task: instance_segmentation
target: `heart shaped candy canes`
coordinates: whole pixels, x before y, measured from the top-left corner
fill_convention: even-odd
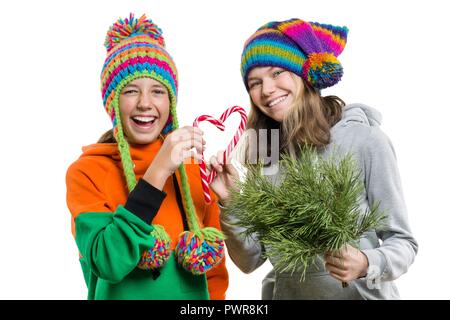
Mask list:
[[[237,131],[224,153],[223,160],[224,165],[229,156],[239,140],[242,135],[244,131],[247,120],[247,115],[245,111],[242,107],[237,106],[233,106],[225,111],[218,120],[208,115],[203,115],[196,118],[193,124],[194,127],[198,127],[199,123],[203,121],[207,121],[215,125],[219,129],[223,131],[225,128],[223,123],[231,114],[235,112],[239,113],[241,117],[241,121]],[[209,188],[209,184],[213,181],[217,174],[215,170],[211,170],[210,174],[207,176],[206,166],[204,160],[204,156],[202,152],[202,158],[199,165],[200,167],[200,173],[202,182],[202,186],[206,203],[211,203],[211,198]]]
[[[194,217],[188,219],[193,223],[190,226],[190,231],[183,232],[180,236],[175,250],[175,254],[179,263],[187,270],[194,274],[203,274],[218,265],[224,257],[224,236],[222,232],[212,227],[200,228]],[[203,115],[196,118],[193,125],[197,127],[200,122],[207,121],[213,124],[222,131],[225,129],[223,122],[227,119],[230,114],[237,112],[241,114],[241,122],[237,132],[224,153],[224,163],[237,143],[245,128],[247,116],[244,110],[240,107],[234,106],[223,113],[219,120],[207,115]],[[200,172],[205,199],[207,203],[211,203],[211,197],[209,191],[209,183],[217,176],[214,170],[207,176],[203,153],[200,165]]]

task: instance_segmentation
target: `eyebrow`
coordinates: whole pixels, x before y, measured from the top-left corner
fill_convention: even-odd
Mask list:
[[[158,88],[165,89],[165,86],[164,86],[160,84],[155,84],[150,87],[152,88]],[[130,84],[132,83],[128,84],[123,88],[127,88],[131,87],[135,88],[139,88],[139,86],[135,84]]]
[[[247,81],[256,80],[260,80],[260,77],[249,77]],[[268,72],[271,72],[274,68],[278,68],[280,67],[270,66],[268,70]]]
[[[166,87],[160,84],[156,84],[151,86],[154,88],[157,88],[166,89]]]

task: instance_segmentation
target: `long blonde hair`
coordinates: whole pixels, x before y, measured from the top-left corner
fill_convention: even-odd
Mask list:
[[[297,91],[295,95],[293,105],[281,123],[276,121],[262,113],[251,100],[251,108],[247,124],[246,129],[252,129],[258,132],[262,129],[267,129],[267,150],[260,150],[261,144],[255,136],[250,135],[246,136],[243,148],[244,163],[249,164],[251,159],[256,159],[260,160],[259,155],[264,154],[270,156],[272,142],[271,137],[270,130],[279,129],[279,153],[297,154],[301,146],[308,145],[313,146],[319,149],[329,144],[331,127],[337,123],[342,117],[342,112],[345,102],[337,96],[330,96],[322,97],[319,92],[303,81],[300,77],[296,77],[291,74],[297,85]]]

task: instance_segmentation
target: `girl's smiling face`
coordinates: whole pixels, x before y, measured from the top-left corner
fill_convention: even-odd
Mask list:
[[[129,143],[140,144],[147,144],[156,140],[166,124],[169,117],[170,109],[170,103],[169,94],[167,88],[158,81],[150,78],[138,78],[128,83],[121,91],[119,99],[119,106],[124,133]]]
[[[298,76],[279,67],[254,67],[249,73],[247,83],[249,90],[249,94],[253,103],[266,115],[276,121],[281,122],[286,115],[296,99],[297,93],[303,91],[302,82]],[[294,77],[298,77],[297,82]]]

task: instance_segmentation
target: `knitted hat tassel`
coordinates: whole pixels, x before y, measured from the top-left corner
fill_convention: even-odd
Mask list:
[[[221,262],[224,255],[224,236],[222,232],[213,227],[200,228],[197,216],[190,192],[187,175],[183,163],[179,168],[183,194],[184,192],[183,202],[187,212],[187,218],[190,231],[186,231],[180,234],[177,245],[175,249],[175,254],[179,264],[188,271],[194,274],[201,274],[205,273]]]

